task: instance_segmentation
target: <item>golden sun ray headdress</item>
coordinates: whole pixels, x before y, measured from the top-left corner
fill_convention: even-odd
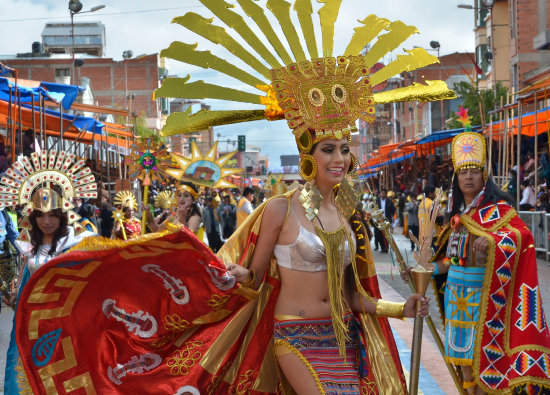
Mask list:
[[[13,163],[0,180],[0,208],[21,205],[23,217],[19,224],[21,231],[18,239],[24,241],[30,241],[28,231],[32,227],[29,220],[29,216],[33,210],[48,212],[59,208],[68,215],[68,225],[73,226],[76,235],[86,229],[78,221],[81,217],[73,211],[74,206],[71,200],[75,197],[92,199],[97,197],[97,186],[95,182],[95,178],[88,167],[86,167],[84,159],[77,160],[76,155],[63,151],[57,152],[52,150],[32,154]]]
[[[166,169],[166,173],[171,176],[182,182],[188,182],[200,187],[219,188],[236,188],[237,186],[227,180],[227,177],[242,172],[242,169],[228,168],[224,167],[236,152],[232,152],[217,159],[217,148],[218,142],[215,143],[206,155],[202,155],[196,143],[192,141],[191,158],[184,157],[180,155],[172,153],[172,157],[179,167]]]
[[[213,126],[264,119],[273,120],[286,119],[295,136],[301,157],[300,168],[302,176],[307,180],[314,177],[316,169],[315,162],[309,154],[313,144],[324,139],[346,137],[356,129],[355,124],[358,118],[371,122],[375,119],[375,105],[409,100],[430,101],[457,97],[443,81],[427,81],[388,91],[373,94],[371,88],[404,71],[412,71],[439,61],[420,47],[406,51],[407,55],[399,55],[396,60],[370,75],[371,66],[417,31],[415,27],[370,15],[361,21],[342,56],[333,56],[334,29],[341,0],[317,0],[324,5],[318,11],[322,34],[321,55],[320,55],[312,19],[313,7],[311,0],[296,0],[293,7],[298,19],[308,55],[301,45],[297,27],[291,22],[291,4],[284,0],[267,0],[265,7],[253,0],[237,0],[240,10],[223,0],[200,0],[216,17],[229,27],[228,31],[213,23],[215,18],[208,19],[191,12],[172,20],[177,23],[214,43],[222,46],[253,69],[252,74],[238,66],[207,51],[197,51],[197,45],[175,41],[160,55],[196,66],[213,69],[250,87],[255,93],[208,83],[201,80],[190,82],[190,78],[165,78],[161,88],[155,91],[154,97],[177,97],[191,99],[216,99],[262,105],[265,109],[247,110],[213,111],[202,110],[192,115],[190,108],[186,112],[170,114],[162,132],[164,136],[203,130]],[[280,24],[292,56],[287,51],[266,15],[268,10]],[[259,56],[254,55],[233,38],[232,34],[244,40]],[[364,47],[378,37],[365,55],[360,54]],[[243,15],[252,19],[256,26],[249,26]],[[388,33],[379,35],[384,29]]]
[[[138,206],[136,196],[131,192],[126,190],[124,191],[120,191],[116,193],[113,201],[114,205],[119,207],[122,212],[125,208],[130,207],[137,211]]]
[[[155,207],[158,207],[164,210],[170,209],[176,202],[175,195],[173,191],[168,191],[164,190],[166,191],[161,191],[155,198],[154,203]]]

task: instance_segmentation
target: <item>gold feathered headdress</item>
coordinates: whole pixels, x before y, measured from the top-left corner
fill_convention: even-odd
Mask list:
[[[175,196],[174,192],[170,191],[161,191],[155,198],[154,203],[155,207],[158,207],[164,210],[170,209],[176,202]]]
[[[120,191],[116,193],[113,201],[115,206],[119,206],[121,210],[123,210],[128,207],[135,209],[133,210],[137,210],[138,206],[137,201],[135,196],[132,192],[128,191]]]
[[[190,108],[186,112],[170,114],[162,132],[165,136],[208,129],[212,126],[266,119],[271,120],[286,119],[295,136],[301,157],[300,170],[306,180],[315,177],[316,166],[309,154],[313,144],[327,138],[341,139],[350,135],[358,118],[371,122],[375,119],[375,104],[415,100],[430,101],[457,97],[443,81],[429,81],[374,94],[373,87],[402,72],[411,71],[438,62],[437,56],[429,55],[423,48],[414,48],[371,75],[371,68],[380,59],[417,31],[415,27],[370,15],[360,22],[342,56],[333,56],[334,27],[342,0],[317,0],[324,5],[318,11],[322,36],[321,53],[319,49],[312,20],[313,6],[311,0],[295,0],[293,9],[301,26],[294,26],[291,13],[291,4],[284,0],[268,0],[265,7],[252,0],[237,0],[240,10],[222,0],[200,0],[216,17],[229,27],[228,31],[214,23],[215,18],[208,19],[191,12],[181,17],[174,18],[174,22],[226,49],[254,70],[253,75],[242,68],[207,51],[197,51],[197,44],[188,44],[177,41],[161,52],[163,56],[201,67],[213,69],[247,85],[257,93],[216,85],[199,80],[190,82],[191,77],[165,79],[161,88],[155,91],[154,97],[177,97],[191,99],[216,99],[262,105],[264,109],[217,111],[202,110],[192,115]],[[293,55],[290,55],[266,15],[269,10],[279,23]],[[240,36],[257,54],[250,53],[232,36]],[[363,49],[377,37],[367,53],[362,55]],[[299,30],[307,47],[307,52],[300,44]],[[243,15],[253,19],[255,26],[249,26]]]

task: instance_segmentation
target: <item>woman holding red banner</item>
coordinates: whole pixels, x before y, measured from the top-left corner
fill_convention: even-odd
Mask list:
[[[12,306],[16,306],[16,312],[7,355],[4,388],[4,394],[19,394],[21,390],[18,381],[16,366],[20,364],[18,346],[15,340],[16,331],[17,303],[23,289],[31,277],[50,260],[62,254],[85,238],[95,234],[87,231],[78,221],[80,217],[72,210],[74,207],[71,202],[73,197],[92,198],[96,197],[96,187],[95,180],[87,167],[82,167],[85,162],[81,161],[74,165],[65,152],[44,152],[40,158],[36,153],[31,154],[30,159],[23,158],[24,167],[17,162],[6,172],[7,176],[0,184],[8,198],[0,203],[0,207],[22,205],[24,216],[20,223],[21,233],[16,243],[21,253],[23,266],[13,284],[12,299],[3,301]],[[54,164],[56,159],[61,163],[66,160],[65,172],[56,168],[49,168],[41,164]],[[76,183],[88,185],[85,193],[72,188]],[[46,179],[55,181],[41,182]]]

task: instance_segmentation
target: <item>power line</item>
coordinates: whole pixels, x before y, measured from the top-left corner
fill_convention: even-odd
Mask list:
[[[185,9],[204,8],[204,6],[195,6],[180,7],[168,8],[163,8],[142,10],[130,11],[119,12],[103,13],[95,13],[92,15],[97,16],[122,15],[143,13],[150,12],[173,11],[171,10]],[[67,19],[67,16],[58,16],[56,17],[38,17],[34,18],[12,19],[6,19],[0,20],[0,22],[16,22],[27,21],[40,20],[63,19]],[[77,13],[73,16],[80,17],[88,16],[90,15],[79,14]]]

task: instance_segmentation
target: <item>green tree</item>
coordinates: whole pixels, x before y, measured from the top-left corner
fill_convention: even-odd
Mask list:
[[[500,106],[501,98],[505,104],[508,93],[508,88],[504,87],[501,83],[497,83],[496,96],[495,95],[495,89],[485,90],[479,90],[478,86],[467,82],[461,82],[455,85],[454,89],[458,97],[463,98],[464,102],[463,106],[468,109],[468,115],[471,116],[471,122],[472,126],[481,125],[482,123],[480,111],[480,103],[483,110],[484,123],[488,123],[490,119],[489,112],[494,110]],[[458,120],[457,114],[452,114],[452,119],[449,123],[449,128],[453,129],[462,127],[462,124]]]

